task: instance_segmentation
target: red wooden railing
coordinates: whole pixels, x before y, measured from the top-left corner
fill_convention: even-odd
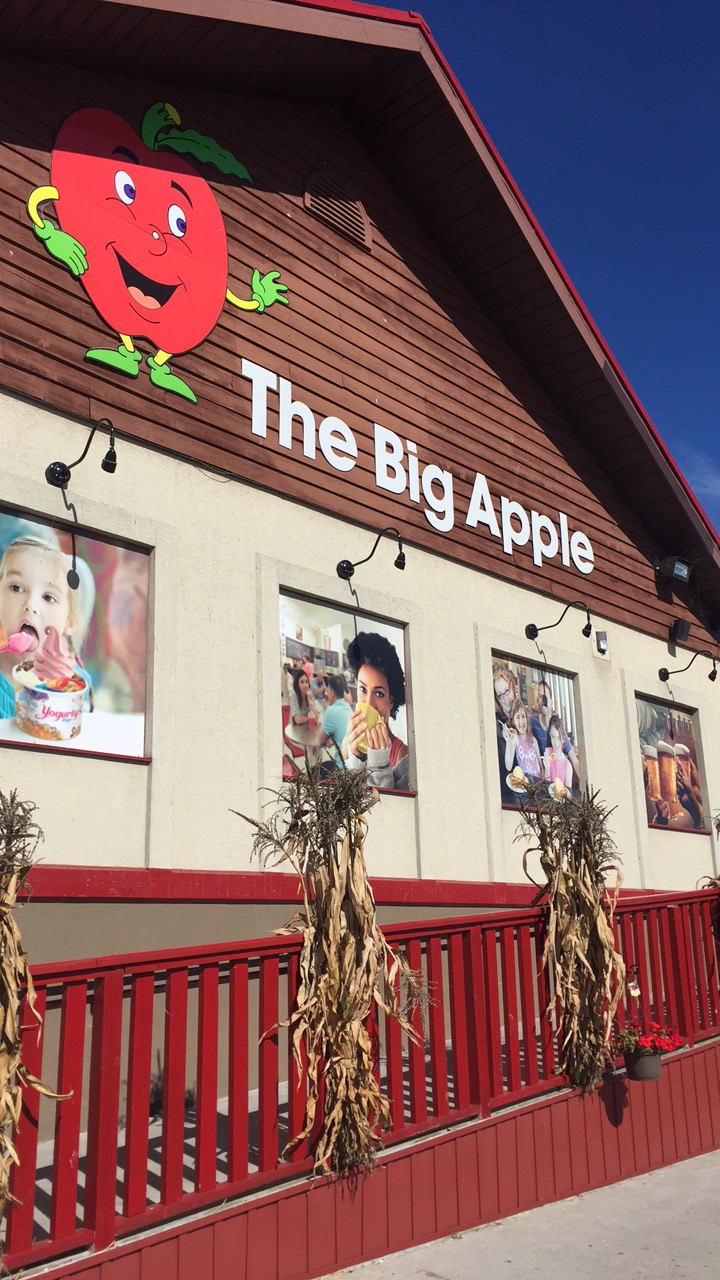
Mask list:
[[[285,1143],[301,1127],[306,1085],[292,1058],[285,1029],[262,1036],[288,1014],[296,990],[299,940],[273,939],[41,966],[33,970],[45,1029],[39,1044],[33,1020],[25,1016],[24,1057],[30,1070],[70,1098],[56,1103],[26,1089],[17,1142],[20,1164],[14,1171],[12,1190],[18,1201],[7,1213],[5,1264],[14,1270],[87,1247],[101,1249],[122,1235],[303,1173],[312,1166],[306,1146],[283,1158]],[[410,1043],[397,1024],[380,1016],[376,1025],[378,1070],[392,1105],[392,1144],[565,1086],[556,1071],[554,1028],[542,1014],[552,995],[542,963],[542,912],[530,909],[386,928],[388,938],[425,977],[433,997],[424,1015],[416,1011],[413,1021],[425,1044]],[[644,1015],[676,1024],[690,1043],[720,1033],[718,894],[702,892],[625,900],[616,911],[616,935],[627,964],[637,965]],[[627,995],[620,1018],[637,1015],[637,1004]]]

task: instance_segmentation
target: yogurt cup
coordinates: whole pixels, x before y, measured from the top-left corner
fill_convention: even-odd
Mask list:
[[[87,694],[87,684],[77,672],[72,678],[82,682],[82,687],[76,690],[60,691],[47,688],[42,685],[28,687],[22,681],[22,672],[19,679],[17,666],[12,672],[15,688],[16,724],[21,731],[34,738],[47,741],[67,741],[80,735],[82,724],[83,704]]]

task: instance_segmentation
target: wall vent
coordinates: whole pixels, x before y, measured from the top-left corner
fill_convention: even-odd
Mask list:
[[[353,243],[369,252],[372,248],[371,230],[370,223],[362,203],[350,195],[342,179],[329,169],[324,168],[311,174],[307,181],[304,194],[304,204],[306,209],[322,222]]]

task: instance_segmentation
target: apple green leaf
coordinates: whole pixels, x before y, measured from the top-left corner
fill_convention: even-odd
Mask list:
[[[155,145],[156,149],[162,148],[189,155],[201,162],[213,164],[223,174],[233,175],[244,181],[253,182],[246,168],[227,150],[221,147],[212,139],[193,130],[172,129],[160,135]]]
[[[147,110],[141,126],[141,134],[144,144],[151,150],[167,149],[177,153],[184,153],[201,162],[213,164],[222,174],[233,175],[243,181],[253,182],[247,170],[228,150],[221,147],[212,139],[195,131],[180,128],[180,117],[176,109],[169,103],[157,102]]]
[[[170,103],[158,102],[149,108],[144,117],[141,126],[141,135],[143,143],[151,150],[156,150],[158,146],[158,136],[161,131],[170,127],[180,125],[180,116],[174,107]]]

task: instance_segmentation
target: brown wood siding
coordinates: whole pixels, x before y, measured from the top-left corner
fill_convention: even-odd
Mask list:
[[[45,65],[7,62],[0,80],[0,233],[7,247],[0,264],[0,384],[80,417],[110,416],[120,430],[137,439],[227,471],[239,477],[367,526],[399,525],[410,542],[561,599],[585,598],[593,611],[663,636],[673,616],[694,616],[674,599],[659,600],[649,560],[655,544],[564,418],[468,293],[335,111],[327,107],[223,96],[85,72],[69,76]],[[246,297],[251,267],[277,268],[290,288],[291,306],[248,317],[225,306],[215,329],[199,349],[172,362],[198,395],[198,406],[152,388],[144,365],[135,383],[82,362],[86,348],[112,345],[112,337],[69,272],[49,259],[30,227],[24,204],[33,187],[48,183],[50,150],[60,124],[76,108],[95,105],[115,110],[136,128],[149,104],[160,99],[173,102],[187,126],[212,135],[238,155],[256,180],[253,189],[235,187],[203,169],[218,197],[229,236],[231,289]],[[292,381],[294,398],[306,402],[318,418],[335,411],[348,422],[359,444],[359,460],[349,476],[341,477],[320,456],[311,463],[273,443],[273,413],[265,443],[250,435],[249,383],[240,376],[243,356]],[[560,510],[592,539],[597,567],[588,577],[553,562],[536,569],[527,546],[506,557],[498,540],[463,525],[475,472],[486,473],[494,499],[502,493],[553,517]],[[375,420],[418,445],[422,463],[435,462],[454,473],[456,524],[447,535],[433,531],[419,506],[375,488],[372,434]],[[329,162],[363,201],[373,225],[373,253],[365,254],[309,216],[301,204],[305,178]],[[527,299],[527,314],[515,324],[541,346],[558,324],[544,325],[544,290]],[[493,239],[492,200],[478,211]],[[691,637],[704,646],[709,638],[696,623]],[[609,401],[607,422],[610,439],[617,414]],[[634,453],[627,460],[643,475],[643,457]],[[497,223],[501,253],[508,226]]]

